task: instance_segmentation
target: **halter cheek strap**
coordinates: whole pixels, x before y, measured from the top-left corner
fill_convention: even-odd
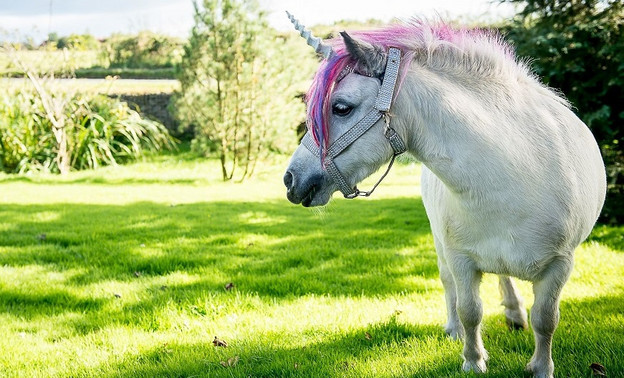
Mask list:
[[[396,156],[406,151],[405,145],[400,137],[390,125],[390,116],[389,111],[391,106],[400,67],[401,53],[399,49],[391,47],[389,50],[385,72],[374,106],[365,116],[330,145],[325,156],[325,168],[345,197],[350,199],[360,196],[369,197],[386,176],[392,166]],[[384,134],[393,149],[393,156],[385,172],[370,191],[361,191],[356,187],[350,187],[345,178],[334,163],[335,158],[380,120],[383,117],[385,122]],[[301,143],[316,156],[320,158],[320,152],[310,133],[306,133]]]

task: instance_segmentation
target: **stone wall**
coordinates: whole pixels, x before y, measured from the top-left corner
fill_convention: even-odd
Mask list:
[[[172,134],[176,136],[180,134],[177,123],[169,111],[169,104],[171,97],[171,93],[154,93],[150,94],[129,95],[125,94],[119,95],[120,100],[127,102],[130,107],[146,117],[155,119],[165,125]]]

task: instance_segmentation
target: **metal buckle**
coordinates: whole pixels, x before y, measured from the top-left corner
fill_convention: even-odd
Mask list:
[[[382,116],[384,120],[385,125],[384,128],[384,136],[387,138],[389,138],[388,134],[389,130],[395,131],[390,127],[390,123],[391,117],[388,111],[385,112],[382,112]]]

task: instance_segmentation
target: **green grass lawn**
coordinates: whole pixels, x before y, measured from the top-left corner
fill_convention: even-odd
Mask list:
[[[63,72],[69,72],[76,69],[82,69],[94,66],[100,63],[101,59],[98,51],[92,50],[84,51],[70,50],[66,51],[60,50],[49,51],[41,50],[21,50],[16,52],[18,59],[29,68],[38,73]],[[8,76],[21,75],[20,70],[15,67],[11,58],[6,51],[0,51],[0,76]]]
[[[124,68],[102,67],[106,60],[100,51],[96,50],[81,51],[77,50],[30,50],[18,50],[15,55],[21,62],[35,72],[44,75],[54,73],[56,77],[74,76],[80,78],[104,78],[108,76],[118,76],[124,79],[175,79],[175,67],[145,68]],[[23,77],[23,72],[17,68],[8,53],[0,50],[0,77]]]
[[[48,87],[53,90],[108,94],[112,95],[117,94],[123,94],[132,95],[156,93],[171,93],[179,88],[179,82],[176,80],[168,80],[110,79],[67,79],[47,81]],[[0,90],[7,92],[29,90],[33,90],[32,84],[26,78],[0,78]]]
[[[286,202],[281,176],[286,159],[279,159],[246,184],[221,183],[216,161],[200,161],[173,155],[129,166],[74,173],[65,178],[0,176],[0,376],[43,377],[265,376],[336,377],[461,377],[461,343],[447,338],[441,327],[445,320],[443,290],[439,281],[431,234],[419,194],[419,165],[400,163],[372,198],[349,201],[338,197],[323,210],[306,209]],[[600,226],[576,252],[576,267],[563,295],[560,326],[555,336],[553,351],[557,377],[591,377],[591,363],[604,364],[609,377],[624,376],[624,228]],[[490,353],[489,376],[520,377],[534,347],[531,331],[507,331],[495,277],[487,274],[481,289],[485,309],[484,342]],[[529,284],[519,283],[529,307],[533,301]],[[215,336],[227,342],[227,348],[213,345]]]

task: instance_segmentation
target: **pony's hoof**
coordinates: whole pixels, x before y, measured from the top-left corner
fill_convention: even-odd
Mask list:
[[[445,333],[450,337],[455,340],[459,340],[463,339],[463,331],[462,327],[458,324],[456,325],[447,325],[445,328]]]
[[[520,309],[511,311],[507,310],[505,311],[506,323],[510,330],[523,330],[528,329],[527,313],[525,309],[521,308]]]
[[[476,361],[464,361],[462,368],[464,372],[486,373],[485,372],[487,371],[486,364],[485,360],[483,358]]]
[[[532,359],[526,366],[526,371],[532,374],[535,378],[554,378],[554,365],[552,360],[547,363],[538,363],[536,360]]]
[[[483,360],[487,362],[488,360],[489,362],[489,354],[485,348],[482,348],[481,351]]]

